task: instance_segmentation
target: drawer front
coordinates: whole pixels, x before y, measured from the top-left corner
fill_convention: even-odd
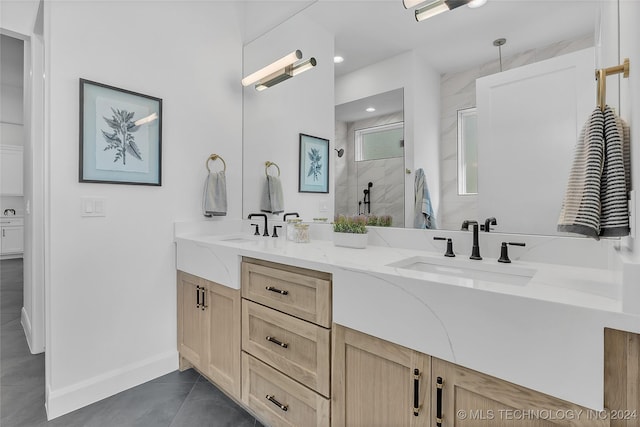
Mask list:
[[[242,321],[242,349],[260,359],[301,383],[328,397],[330,389],[330,331],[316,325],[282,313],[247,300],[243,300],[242,307],[243,316]]]
[[[320,325],[329,328],[331,323],[331,284],[330,280],[310,276],[304,274],[261,265],[242,262],[242,296],[246,298],[294,316]]]
[[[330,401],[296,382],[250,355],[243,352],[242,359],[243,376],[242,401],[261,418],[273,427],[285,426],[292,427],[307,427],[318,426],[329,427],[330,411]]]

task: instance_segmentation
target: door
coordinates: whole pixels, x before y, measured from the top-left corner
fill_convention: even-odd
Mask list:
[[[203,280],[197,277],[184,272],[178,271],[178,349],[181,359],[181,369],[188,367],[183,364],[183,359],[203,373],[206,366],[206,350],[208,346],[208,337],[206,333],[207,317],[208,312],[205,308]]]
[[[2,227],[1,249],[0,251],[3,255],[5,254],[22,253],[24,248],[23,227],[19,226],[17,227]]]
[[[240,304],[241,298],[239,289],[234,289],[208,281],[204,281],[206,288],[204,304],[208,313],[208,351],[207,366],[205,374],[220,387],[237,399],[241,398],[240,392],[241,350],[240,346],[241,330],[241,308]]]
[[[609,421],[602,418],[598,413],[529,389],[441,360],[432,357],[432,412],[434,420],[434,427],[556,427],[563,426],[582,427],[609,426]],[[440,382],[441,388],[437,389]]]
[[[402,426],[425,427],[430,425],[429,409],[430,357],[419,352],[334,324],[334,346],[332,395],[332,426],[337,427],[398,427]]]

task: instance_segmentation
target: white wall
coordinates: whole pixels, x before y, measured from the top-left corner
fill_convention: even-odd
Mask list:
[[[39,0],[3,0],[0,3],[0,28],[7,34],[15,33],[29,36],[32,32],[39,3]]]
[[[439,120],[440,115],[439,74],[422,59],[419,53],[411,51],[396,56],[337,78],[335,82],[335,105],[341,104],[399,88],[404,88],[405,154],[405,167],[411,170],[412,175],[405,175],[405,224],[409,225],[413,224],[414,186],[414,173],[416,168],[423,168],[426,174],[432,202],[437,216],[439,201]]]
[[[299,14],[244,47],[244,75],[246,76],[297,49],[302,51],[304,60],[314,56],[318,62],[316,67],[259,93],[252,85],[244,89],[244,126],[243,143],[244,147],[243,210],[245,218],[250,212],[260,212],[260,199],[265,180],[265,161],[275,162],[280,168],[283,188],[285,212],[297,211],[306,221],[316,217],[333,217],[334,207],[334,133],[333,74],[333,36],[323,28]],[[299,133],[307,134],[330,140],[329,159],[329,194],[298,193]],[[272,167],[269,173],[277,173]],[[326,205],[325,212],[320,205]]]
[[[47,71],[48,175],[49,212],[48,273],[50,278],[46,291],[47,349],[46,354],[48,415],[52,418],[176,369],[176,290],[173,221],[201,218],[201,198],[207,156],[214,152],[226,159],[229,201],[228,217],[239,218],[241,211],[242,136],[241,131],[241,85],[242,46],[235,7],[227,2],[166,2],[58,1],[45,3],[45,31]],[[78,183],[78,117],[79,77],[163,98],[162,187]],[[80,198],[92,195],[106,199],[106,218],[84,218],[80,216]]]

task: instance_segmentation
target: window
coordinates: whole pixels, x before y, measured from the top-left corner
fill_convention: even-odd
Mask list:
[[[478,157],[477,116],[476,107],[458,111],[457,123],[458,147],[458,195],[469,195],[478,193]]]
[[[356,161],[372,160],[389,158],[404,157],[404,126],[403,122],[396,123],[355,130]]]

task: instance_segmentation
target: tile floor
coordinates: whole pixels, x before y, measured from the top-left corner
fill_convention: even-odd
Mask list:
[[[193,370],[171,373],[48,422],[44,407],[44,354],[32,355],[29,351],[20,321],[23,294],[22,271],[22,260],[0,260],[0,427],[129,427],[251,427],[262,426],[257,420]]]

